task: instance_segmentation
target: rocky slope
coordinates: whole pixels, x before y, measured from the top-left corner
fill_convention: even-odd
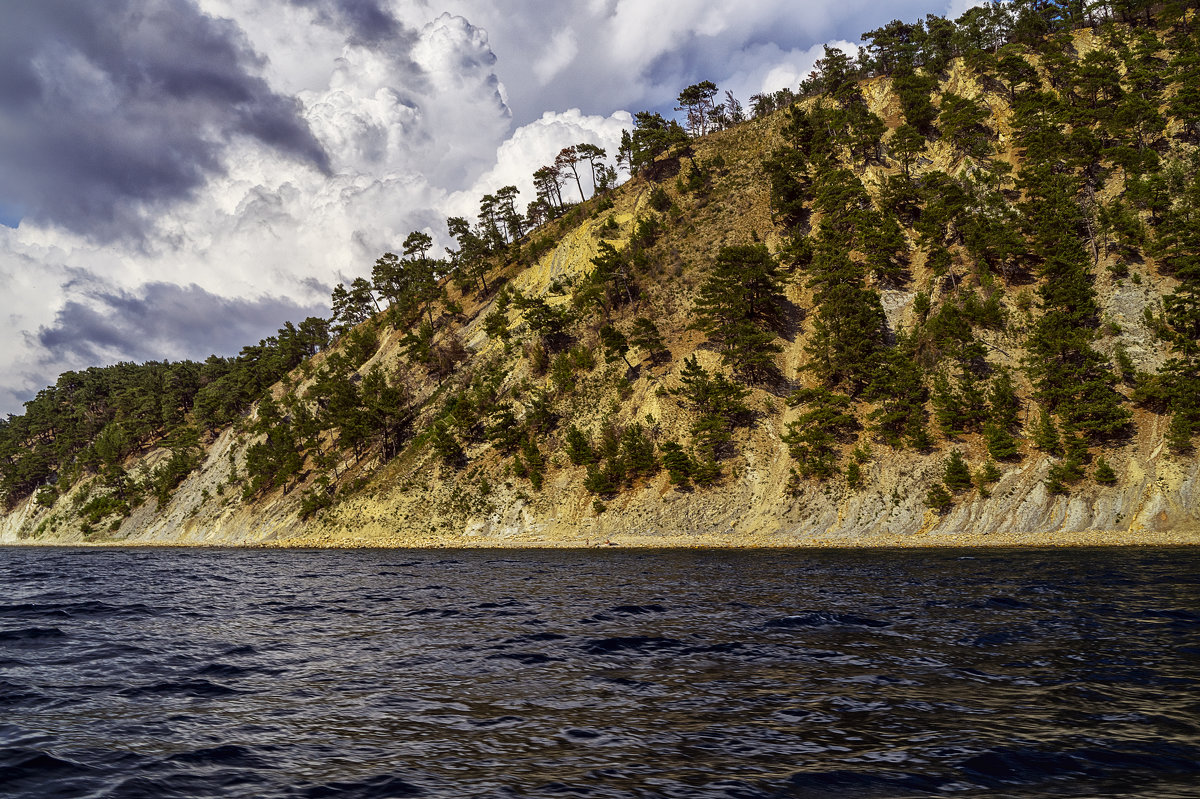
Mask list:
[[[642,219],[660,218],[666,231],[652,249],[636,302],[615,318],[652,317],[662,331],[671,357],[657,363],[635,347],[624,361],[577,366],[568,385],[557,383],[535,362],[527,321],[518,309],[507,310],[514,343],[487,335],[484,319],[497,308],[498,293],[479,296],[450,289],[462,312],[439,317],[435,342],[460,341],[466,353],[451,375],[434,378],[410,362],[399,332],[381,318],[368,324],[379,344],[358,374],[377,366],[405,377],[414,401],[413,435],[398,457],[338,455],[336,503],[304,519],[300,514],[304,493],[314,491],[322,471],[309,459],[297,481],[247,498],[243,492],[253,416],[206,441],[202,465],[183,480],[162,508],[151,499],[124,516],[84,525],[81,512],[97,481],[86,476],[48,506],[30,496],[0,518],[0,543],[85,543],[336,546],[569,546],[583,545],[716,546],[1200,543],[1200,460],[1165,446],[1169,416],[1134,406],[1130,433],[1099,450],[1118,476],[1111,486],[1083,478],[1064,493],[1051,493],[1047,478],[1057,459],[1036,449],[1028,439],[1037,418],[1032,386],[1022,375],[1025,336],[1037,317],[1030,286],[1010,285],[1002,298],[1006,325],[978,332],[992,366],[1013,369],[1023,401],[1021,456],[998,463],[999,480],[958,494],[944,513],[927,506],[927,491],[941,479],[948,452],[959,449],[974,468],[988,460],[983,437],[973,432],[922,450],[889,448],[865,429],[859,440],[861,475],[853,487],[844,479],[799,479],[784,435],[799,413],[785,402],[791,391],[815,383],[807,370],[814,293],[798,273],[783,288],[793,317],[780,333],[779,380],[749,387],[753,423],[733,430],[732,454],[721,461],[722,476],[715,486],[679,488],[663,469],[623,490],[599,495],[585,487],[585,469],[567,458],[564,433],[569,423],[593,435],[639,423],[656,442],[687,439],[693,416],[675,394],[686,357],[713,373],[723,372],[721,357],[691,326],[696,291],[719,247],[762,241],[775,254],[787,244],[773,217],[762,158],[780,145],[784,115],[775,113],[696,140],[692,153],[587,203],[542,231],[554,244],[531,263],[498,263],[494,275],[525,297],[544,297],[552,308],[571,309],[572,289],[587,280],[604,241],[622,252]],[[557,423],[539,443],[547,465],[540,489],[521,475],[521,464],[482,436],[463,436],[464,458],[456,464],[436,455],[423,435],[441,414],[446,398],[480,375],[497,374],[497,393],[523,422],[535,397],[549,398]],[[1140,372],[1154,373],[1169,354],[1145,318],[1179,282],[1148,261],[1132,265],[1136,280],[1110,267],[1121,255],[1096,255],[1093,284],[1107,330],[1095,346],[1107,356],[1121,348]],[[907,282],[877,287],[889,330],[912,330],[922,323],[914,302],[922,290],[943,301],[950,294],[914,242]],[[980,99],[988,107],[999,159],[1018,165],[1008,100],[983,84],[960,60],[943,78],[938,90]],[[904,121],[890,78],[878,76],[860,85],[867,106],[893,131]],[[973,167],[948,140],[932,140],[918,169],[958,174]],[[900,169],[893,160],[853,167],[874,198],[883,180]],[[601,319],[582,317],[570,329],[577,346],[598,353]],[[276,398],[302,394],[326,353],[273,389]],[[695,164],[708,165],[710,186],[701,192],[687,190],[676,174]],[[132,456],[126,469],[151,468],[169,453],[152,449]],[[655,190],[665,190],[673,204],[663,213],[650,209]],[[1075,36],[1079,56],[1098,46],[1090,30]],[[1121,178],[1113,176],[1101,189],[1101,199],[1121,195]],[[874,405],[858,399],[863,418]]]

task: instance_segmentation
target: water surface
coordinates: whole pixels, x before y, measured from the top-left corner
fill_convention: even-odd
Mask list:
[[[1200,554],[1196,550],[675,552],[615,551],[311,551],[0,549],[0,795],[7,797],[754,797],[1063,796],[1200,797]]]

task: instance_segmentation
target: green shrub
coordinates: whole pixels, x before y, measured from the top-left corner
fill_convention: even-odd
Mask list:
[[[113,514],[128,515],[130,511],[128,503],[112,495],[101,495],[93,498],[82,507],[81,515],[89,525],[96,525],[104,518]]]
[[[928,490],[925,501],[926,505],[940,514],[944,514],[953,504],[953,499],[941,483],[934,483]]]
[[[58,497],[57,489],[53,486],[45,486],[39,489],[35,497],[35,501],[38,506],[47,508],[52,507]]]
[[[333,505],[334,501],[333,495],[324,489],[304,490],[301,500],[300,514],[301,518],[306,520],[318,512]]]
[[[650,195],[649,200],[650,207],[663,214],[672,207],[672,200],[663,187],[657,185]]]

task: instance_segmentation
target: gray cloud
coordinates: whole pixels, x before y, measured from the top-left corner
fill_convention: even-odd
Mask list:
[[[411,38],[411,33],[407,31],[391,13],[374,0],[289,0],[292,5],[308,8],[316,12],[318,20],[324,24],[334,25],[348,29],[352,32],[355,41],[362,43],[371,43],[400,37]]]
[[[217,296],[194,285],[184,286],[153,282],[140,288],[136,293],[110,288],[89,290],[85,296],[67,302],[50,325],[40,327],[33,339],[46,353],[45,360],[59,368],[107,363],[122,360],[138,361],[187,358],[201,360],[210,354],[233,355],[245,346],[275,333],[288,320],[297,322],[309,316],[325,316],[329,309],[323,305],[308,305],[284,298],[231,299]]]
[[[262,65],[235,23],[206,16],[190,0],[109,0],[104,3],[41,0],[7,4],[0,42],[0,203],[20,208],[28,218],[56,225],[104,241],[141,233],[145,222],[163,205],[190,198],[209,175],[223,171],[222,153],[230,138],[245,135],[321,170],[328,170],[328,157],[301,118],[298,102],[275,93],[257,73]]]

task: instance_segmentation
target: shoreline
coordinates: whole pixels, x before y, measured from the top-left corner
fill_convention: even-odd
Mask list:
[[[888,535],[789,538],[781,535],[614,535],[601,539],[581,537],[561,538],[523,537],[489,538],[465,536],[425,535],[369,537],[322,535],[296,537],[245,543],[195,540],[165,541],[114,540],[72,541],[17,541],[0,543],[1,548],[137,548],[297,550],[328,549],[441,549],[466,550],[571,549],[637,549],[648,550],[687,549],[728,550],[879,549],[988,549],[1158,547],[1200,547],[1200,530],[1174,531],[1045,531],[1030,533],[983,533]]]
[[[268,549],[346,549],[369,548],[398,549],[436,548],[451,549],[588,549],[596,548],[659,549],[938,549],[952,548],[975,549],[1125,547],[1200,546],[1200,530],[1192,531],[1116,532],[1104,531],[970,534],[950,535],[917,534],[909,536],[891,535],[798,538],[789,540],[779,536],[752,535],[746,536],[626,535],[616,534],[600,540],[588,538],[540,539],[467,539],[461,536],[391,537],[380,539],[324,536],[300,537],[258,543],[252,547]]]

